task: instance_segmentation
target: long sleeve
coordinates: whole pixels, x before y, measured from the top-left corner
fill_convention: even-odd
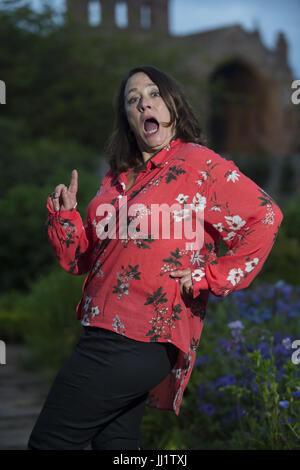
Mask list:
[[[63,269],[72,274],[77,275],[85,274],[90,270],[91,266],[93,246],[91,232],[91,227],[88,215],[83,225],[80,214],[75,209],[55,212],[50,207],[48,197],[47,204],[48,214],[46,222],[47,235],[54,252],[59,262]]]
[[[204,152],[205,170],[197,171],[196,190],[196,201],[200,200],[204,211],[204,229],[216,243],[207,243],[206,247],[212,255],[204,267],[193,269],[194,296],[198,295],[200,290],[208,290],[217,296],[225,296],[235,290],[239,290],[247,287],[260,271],[274,243],[283,216],[279,208],[267,193],[241,172],[232,161],[227,161],[211,150],[207,149]],[[224,256],[217,257],[215,247],[222,238],[228,249]],[[192,163],[195,169],[196,162],[195,157]]]

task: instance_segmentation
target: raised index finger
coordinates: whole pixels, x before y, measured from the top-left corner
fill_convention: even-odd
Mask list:
[[[70,189],[68,190],[74,194],[78,193],[77,192],[78,186],[78,173],[76,169],[74,169],[71,174],[71,179],[69,188]]]

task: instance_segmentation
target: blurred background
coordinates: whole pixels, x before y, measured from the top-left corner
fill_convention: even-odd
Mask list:
[[[210,148],[236,163],[241,170],[274,198],[284,213],[284,220],[274,247],[257,280],[244,292],[238,292],[227,299],[212,299],[198,353],[199,357],[179,415],[148,409],[144,418],[142,449],[298,448],[300,441],[299,416],[299,366],[291,363],[292,341],[300,338],[299,310],[300,260],[300,106],[292,103],[292,81],[300,79],[299,26],[300,4],[298,0],[210,0],[138,0],[116,1],[61,0],[49,1],[2,0],[0,4],[0,78],[6,86],[0,109],[0,266],[0,339],[6,343],[6,364],[0,364],[0,449],[23,449],[52,379],[64,359],[68,356],[81,331],[75,316],[75,308],[81,296],[82,276],[70,276],[59,267],[47,241],[45,226],[47,196],[58,183],[69,184],[71,169],[76,168],[79,174],[78,208],[84,220],[87,205],[95,194],[108,167],[104,157],[104,148],[113,126],[115,97],[120,81],[131,67],[148,64],[153,65],[172,75],[183,88],[198,117]],[[243,336],[227,325],[237,320],[242,323]],[[251,370],[251,359],[258,369]]]

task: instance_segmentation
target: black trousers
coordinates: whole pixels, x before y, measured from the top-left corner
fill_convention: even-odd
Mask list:
[[[139,450],[140,429],[145,408],[145,403],[150,389],[160,383],[170,371],[176,361],[178,349],[169,343],[152,343],[136,341],[109,330],[92,327],[84,327],[84,333],[80,338],[72,354],[62,367],[56,377],[29,439],[28,448],[32,450],[83,450],[91,444],[92,450]]]

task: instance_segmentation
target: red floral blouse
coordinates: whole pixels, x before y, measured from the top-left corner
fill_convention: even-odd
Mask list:
[[[53,212],[47,202],[48,213],[47,224],[48,237],[60,264],[67,272],[76,275],[88,273],[84,283],[82,297],[77,307],[77,317],[83,325],[105,328],[139,341],[150,342],[170,342],[179,349],[177,361],[169,375],[158,385],[149,392],[147,406],[173,411],[178,415],[184,391],[190,379],[202,330],[209,293],[219,296],[225,296],[236,290],[246,288],[259,272],[271,249],[282,220],[282,213],[271,197],[241,172],[233,162],[226,160],[207,147],[191,143],[184,143],[178,138],[147,161],[145,170],[140,173],[131,188],[126,192],[126,171],[117,176],[110,169],[106,174],[97,193],[88,206],[86,219],[84,225],[77,209]],[[186,239],[185,234],[179,238],[172,229],[178,221],[185,222],[191,214],[194,220],[199,214],[203,215],[200,229],[203,234],[203,242],[200,247]],[[161,227],[170,227],[170,236],[153,235],[147,224],[155,207],[165,204],[160,216],[167,222],[160,223]],[[181,294],[179,280],[168,275],[171,270],[192,268],[193,292]],[[225,255],[218,257],[218,249],[222,238],[228,249]],[[151,227],[158,221],[158,215],[151,219]]]

